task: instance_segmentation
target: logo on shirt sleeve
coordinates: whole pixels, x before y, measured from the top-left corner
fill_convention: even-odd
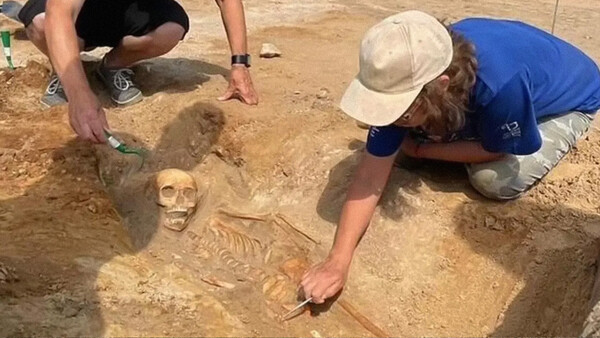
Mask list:
[[[518,122],[514,121],[501,126],[501,129],[503,132],[502,138],[506,140],[507,139],[512,138],[521,137],[521,130],[519,125]]]

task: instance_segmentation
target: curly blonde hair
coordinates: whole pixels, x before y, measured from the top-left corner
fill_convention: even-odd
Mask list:
[[[453,43],[453,57],[450,65],[442,75],[447,75],[450,79],[450,83],[446,91],[435,81],[428,83],[414,101],[413,106],[423,110],[426,115],[426,119],[422,129],[429,134],[444,138],[459,130],[464,126],[468,109],[471,90],[476,83],[477,61],[475,54],[475,46],[461,35],[448,28],[448,30],[451,35]]]

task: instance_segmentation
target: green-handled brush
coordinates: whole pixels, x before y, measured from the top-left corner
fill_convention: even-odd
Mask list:
[[[3,47],[3,51],[10,69],[15,69],[12,60],[11,45],[11,41],[10,32],[6,30],[4,30],[0,32]]]
[[[146,158],[147,154],[146,150],[142,148],[135,148],[129,147],[121,141],[112,135],[109,131],[105,130],[104,132],[107,140],[108,145],[123,154],[131,154],[139,156],[139,158],[142,160],[138,169],[142,168]]]
[[[121,186],[131,179],[133,175],[141,170],[145,162],[148,152],[142,148],[135,148],[127,146],[124,142],[113,136],[111,132],[105,129],[104,132],[106,139],[106,144],[120,153],[127,155],[135,155],[131,157],[132,161],[126,160],[124,164],[121,160],[115,161],[108,161],[108,165],[98,165],[98,174],[100,180],[105,187],[117,186]],[[116,169],[112,167],[111,164],[116,165]],[[136,166],[135,161],[140,164]]]

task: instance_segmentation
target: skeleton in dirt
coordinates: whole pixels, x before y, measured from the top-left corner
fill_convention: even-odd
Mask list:
[[[191,245],[195,253],[200,257],[217,259],[217,266],[213,273],[229,276],[230,281],[242,281],[247,280],[256,283],[268,302],[272,302],[288,308],[297,301],[296,284],[308,264],[306,259],[310,246],[314,244],[295,229],[291,223],[282,215],[250,215],[226,210],[222,208],[212,209],[207,202],[209,193],[207,187],[197,184],[193,176],[184,171],[176,169],[166,169],[154,176],[154,190],[159,211],[158,220],[160,226],[175,232],[184,232],[181,245]],[[235,283],[220,280],[228,277],[217,277],[210,275],[202,279],[208,283],[221,286],[235,287]]]

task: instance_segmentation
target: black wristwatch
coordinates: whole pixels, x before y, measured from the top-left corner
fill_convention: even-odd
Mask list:
[[[251,56],[248,54],[244,54],[246,55],[232,55],[231,60],[231,64],[234,65],[238,64],[243,65],[247,66],[245,67],[250,67],[251,65]]]

